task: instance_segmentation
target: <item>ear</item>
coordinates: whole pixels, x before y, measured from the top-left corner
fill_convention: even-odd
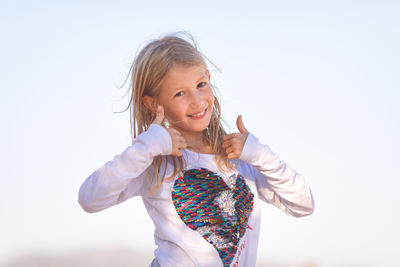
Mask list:
[[[207,76],[208,74],[208,78],[210,81],[210,72],[207,68],[206,71]]]
[[[153,105],[155,102],[153,101],[155,101],[153,97],[147,96],[143,96],[142,99],[142,101],[145,107],[151,111],[151,112],[156,113],[155,109]]]

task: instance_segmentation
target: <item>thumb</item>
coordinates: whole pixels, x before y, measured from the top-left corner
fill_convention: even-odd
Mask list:
[[[236,122],[237,126],[238,129],[240,133],[244,134],[248,134],[248,130],[245,127],[242,121],[242,115],[239,115]]]
[[[151,122],[159,125],[161,125],[162,122],[164,118],[164,111],[163,107],[159,105],[157,108],[156,112],[156,116],[153,122]]]

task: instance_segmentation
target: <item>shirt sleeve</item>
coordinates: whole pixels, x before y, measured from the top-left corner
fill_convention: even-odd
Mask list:
[[[242,152],[240,159],[248,163],[254,167],[253,172],[259,195],[262,200],[272,204],[279,208],[289,215],[296,217],[300,217],[309,215],[313,213],[315,204],[313,196],[310,188],[303,176],[295,170],[289,167],[279,156],[272,152],[269,146],[261,143],[253,134],[249,133]]]
[[[133,140],[132,144],[128,147],[120,154],[114,156],[113,159],[107,162],[88,177],[80,187],[78,198],[78,202],[85,211],[91,213],[100,211],[124,201],[130,197],[137,195],[141,195],[147,188],[147,182],[145,170],[150,167],[154,157],[158,155],[167,155],[171,153],[172,149],[172,141],[168,131],[164,128],[156,124],[151,124],[147,131],[143,132]]]

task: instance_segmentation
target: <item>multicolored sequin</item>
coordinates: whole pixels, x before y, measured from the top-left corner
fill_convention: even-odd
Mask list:
[[[254,194],[252,194],[243,177],[235,174],[228,178],[226,183],[219,175],[204,168],[185,170],[176,180],[172,192],[172,199],[178,214],[188,227],[198,232],[210,243],[215,247],[220,256],[225,267],[230,265],[237,251],[240,238],[245,234],[248,219],[252,211]]]

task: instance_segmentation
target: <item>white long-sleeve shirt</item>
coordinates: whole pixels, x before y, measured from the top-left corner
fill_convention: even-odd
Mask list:
[[[256,260],[260,226],[260,218],[259,199],[276,206],[291,216],[299,217],[312,214],[314,207],[314,201],[310,188],[301,174],[292,169],[265,145],[261,143],[252,133],[248,134],[240,159],[231,160],[236,169],[226,172],[220,171],[217,167],[214,155],[197,153],[187,149],[182,150],[186,165],[185,169],[172,179],[163,182],[159,191],[154,194],[150,193],[146,170],[155,173],[151,164],[155,156],[171,154],[172,148],[172,141],[167,129],[153,123],[147,130],[136,137],[128,148],[91,174],[80,187],[78,201],[84,210],[91,213],[100,211],[122,202],[134,196],[141,196],[149,215],[155,226],[155,241],[157,248],[154,253],[158,264],[163,267],[219,267],[223,266],[242,267],[251,267],[256,265]],[[162,165],[160,174],[166,173],[167,178],[173,171],[173,163],[168,161],[166,169]]]

